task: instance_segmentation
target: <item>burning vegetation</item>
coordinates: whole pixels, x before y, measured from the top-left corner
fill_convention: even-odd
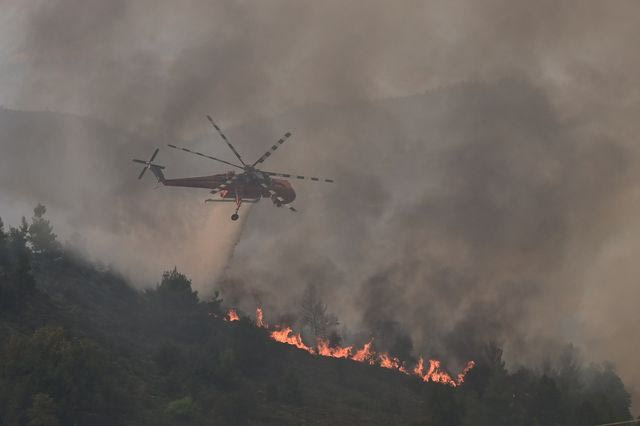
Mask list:
[[[321,337],[317,337],[315,346],[310,346],[305,343],[300,333],[295,333],[291,327],[286,325],[276,325],[270,328],[264,320],[264,314],[262,308],[256,308],[256,326],[269,330],[271,339],[281,343],[290,345],[314,355],[328,357],[349,359],[356,362],[360,362],[398,371],[404,374],[417,376],[425,382],[433,382],[440,383],[455,387],[463,383],[466,375],[475,365],[475,361],[468,361],[463,370],[454,377],[441,369],[441,361],[431,358],[426,369],[424,358],[420,357],[417,365],[412,369],[408,369],[403,361],[396,357],[391,356],[388,352],[377,352],[374,347],[373,339],[363,345],[361,349],[356,349],[352,346],[331,345],[328,339]],[[239,315],[235,309],[229,309],[224,319],[231,322],[239,320]]]
[[[225,321],[234,322],[232,321],[237,321],[239,320],[239,316],[236,310],[234,309],[229,309],[226,316],[224,318]]]
[[[629,418],[630,395],[610,364],[583,365],[576,350],[571,346],[541,371],[527,366],[511,373],[506,367],[499,346],[487,345],[456,377],[442,371],[440,361],[421,358],[412,364],[406,351],[384,350],[385,337],[377,335],[361,347],[341,346],[335,329],[337,322],[311,285],[303,295],[298,316],[269,325],[261,309],[256,310],[255,327],[237,311],[224,309],[218,292],[205,302],[192,288],[189,278],[175,269],[164,272],[160,284],[139,294],[121,277],[89,264],[58,244],[41,206],[37,208],[31,225],[26,220],[5,232],[0,222],[0,366],[0,406],[0,424],[91,424],[182,425],[203,426],[211,423],[233,425],[256,424],[441,424],[459,426],[599,424]],[[347,359],[339,366],[295,353],[270,342],[266,337],[297,347],[313,355]],[[398,374],[372,374],[371,369],[357,368],[353,361],[402,372]],[[411,376],[429,382],[419,387],[404,378]],[[291,326],[304,331],[307,342]],[[102,336],[95,341],[85,336]],[[40,327],[45,322],[57,325]]]

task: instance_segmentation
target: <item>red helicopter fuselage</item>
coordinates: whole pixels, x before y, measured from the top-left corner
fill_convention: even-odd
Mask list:
[[[278,198],[280,204],[288,204],[295,200],[296,194],[290,182],[286,180],[271,178],[269,188],[276,193],[271,195],[270,191],[257,183],[251,181],[247,182],[239,180],[234,182],[227,188],[218,192],[221,199],[236,199],[236,197],[243,199]],[[235,176],[233,172],[228,173],[186,178],[168,179],[161,180],[161,183],[167,186],[187,187],[213,189],[217,188],[222,184]]]

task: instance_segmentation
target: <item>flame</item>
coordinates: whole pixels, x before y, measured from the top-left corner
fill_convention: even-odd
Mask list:
[[[461,372],[457,375],[455,380],[447,373],[441,370],[441,361],[433,359],[429,360],[429,370],[424,374],[424,360],[421,356],[418,363],[413,372],[413,374],[419,377],[425,382],[429,381],[441,383],[456,387],[463,383],[467,373],[475,366],[475,361],[469,361]]]
[[[441,362],[438,360],[429,360],[430,364],[429,371],[427,374],[428,379],[432,381],[451,385],[452,386],[457,386],[457,383],[453,380],[449,374],[441,370]],[[425,380],[425,377],[423,377],[423,380]]]
[[[463,383],[466,376],[469,371],[475,367],[475,361],[471,360],[472,361],[468,361],[468,362],[463,370],[458,374],[457,379],[457,383],[458,385]]]
[[[367,362],[370,364],[374,364],[373,352],[371,348],[373,342],[370,341],[364,345],[363,348],[356,352],[354,356],[351,359],[358,362]]]
[[[292,334],[292,330],[291,327],[285,327],[281,329],[273,331],[271,334],[271,338],[279,342],[284,343],[295,346],[300,349],[302,349],[310,353],[314,353],[313,349],[303,343],[300,333]]]
[[[420,377],[423,377],[424,373],[424,361],[422,357],[420,357],[419,360],[418,364],[416,366],[413,371],[413,374]]]
[[[227,314],[224,319],[230,322],[237,321],[239,320],[239,316],[236,310],[234,309],[229,309],[228,313]]]
[[[344,347],[339,346],[335,347],[330,347],[328,341],[324,339],[320,338],[317,342],[317,354],[322,356],[338,358],[349,358],[351,354],[352,346],[342,348]]]
[[[371,365],[378,363],[380,367],[395,370],[407,375],[416,376],[425,382],[434,382],[456,387],[462,384],[467,374],[475,365],[475,361],[469,361],[461,372],[454,378],[448,373],[441,369],[441,360],[429,359],[429,367],[425,374],[425,365],[424,358],[420,356],[418,364],[409,372],[399,359],[390,355],[386,352],[378,353],[373,349],[373,340],[368,341],[361,349],[354,352],[353,346],[342,347],[338,346],[331,347],[326,339],[318,338],[315,348],[305,345],[300,333],[294,333],[290,326],[276,326],[270,334],[270,338],[278,342],[294,346],[311,354],[328,357],[349,359],[358,362],[367,363]],[[269,329],[265,321],[262,309],[259,306],[256,310],[256,327]],[[238,321],[239,317],[235,309],[229,309],[225,321]]]
[[[386,352],[379,355],[380,363],[380,367],[391,369],[395,369],[406,374],[407,372],[399,359],[391,356]]]
[[[259,306],[256,310],[256,326],[260,327],[261,328],[266,328],[266,324],[264,321],[263,316],[263,312],[261,308]]]

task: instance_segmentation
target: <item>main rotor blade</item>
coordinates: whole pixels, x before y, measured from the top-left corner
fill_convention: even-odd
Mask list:
[[[148,163],[148,162],[141,160],[137,159],[133,159],[132,161],[138,163],[147,165]]]
[[[206,115],[207,119],[208,119],[219,134],[236,156],[243,166],[247,166],[246,165],[239,154],[218,126],[217,126],[209,115]]]
[[[211,156],[182,147],[180,147],[170,144],[167,145],[170,147],[187,152],[206,158],[221,162],[234,167],[244,170],[243,167]]]
[[[145,167],[144,167],[140,174],[139,173],[138,179],[141,179],[147,170],[148,168],[148,166],[147,166]]]
[[[306,180],[316,181],[321,182],[319,181],[330,183],[334,183],[333,179],[320,178],[316,177],[307,177],[299,175],[295,175],[280,173],[271,172],[265,171],[261,171],[264,173],[271,176],[275,176],[288,178],[292,179],[294,178],[303,180],[308,179]]]
[[[158,153],[159,152],[159,148],[156,148],[156,149],[152,155],[149,161],[149,163],[153,162],[153,161]]]
[[[268,157],[272,155],[272,153],[276,151],[279,147],[281,145],[291,136],[291,132],[287,132],[283,137],[278,140],[276,144],[275,144],[252,165],[252,167],[254,167],[259,163],[261,163],[265,161]]]

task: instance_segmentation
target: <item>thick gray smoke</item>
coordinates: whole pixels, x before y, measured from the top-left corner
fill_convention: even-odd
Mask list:
[[[56,0],[37,3],[4,1],[1,31],[0,102],[13,109],[46,111],[37,113],[0,112],[0,214],[4,216],[42,200],[68,236],[77,231],[89,251],[147,283],[174,262],[194,276],[201,291],[225,270],[225,296],[249,310],[262,303],[268,316],[291,312],[307,283],[313,282],[342,323],[351,331],[371,330],[388,345],[463,361],[488,339],[501,342],[512,365],[537,361],[566,341],[574,341],[594,360],[614,360],[625,381],[637,391],[640,380],[633,355],[640,347],[636,256],[640,253],[637,147],[640,63],[634,42],[640,35],[638,2],[474,1],[388,2],[381,1],[269,2],[195,1],[185,2]],[[180,142],[233,158],[211,134],[203,117],[208,112],[218,119],[246,159],[255,159],[288,129],[294,137],[264,165],[267,170],[334,177],[337,184],[296,183],[298,215],[260,203],[249,213],[234,255],[227,263],[241,226],[227,221],[228,212],[203,206],[201,191],[154,189],[150,178],[138,183],[131,158],[149,156],[154,146]],[[202,174],[225,169],[163,149],[157,161],[167,166],[169,175]]]

